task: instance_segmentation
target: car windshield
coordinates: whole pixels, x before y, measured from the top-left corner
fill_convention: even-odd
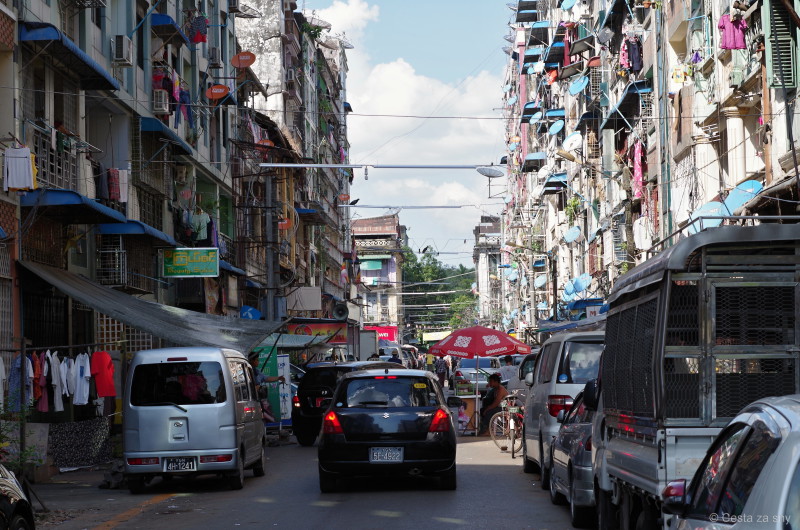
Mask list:
[[[435,390],[426,377],[377,376],[373,378],[358,378],[347,381],[340,390],[340,403],[336,406],[351,407],[423,407],[436,406],[438,402]]]
[[[135,406],[152,406],[168,404],[185,405],[223,403],[227,400],[222,368],[219,362],[169,362],[171,363],[142,364],[135,367],[131,385],[131,404]]]
[[[557,381],[560,383],[583,384],[597,377],[600,357],[604,346],[602,342],[574,342],[570,341],[565,344],[565,354],[559,372]]]
[[[459,367],[469,369],[469,368],[474,369],[476,368],[476,361],[479,368],[484,369],[498,368],[496,358],[482,357],[481,358],[469,359],[462,359],[460,362]]]

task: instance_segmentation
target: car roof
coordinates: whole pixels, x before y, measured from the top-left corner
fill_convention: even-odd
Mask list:
[[[777,414],[785,420],[789,425],[791,431],[800,431],[800,394],[792,394],[794,395],[776,396],[763,398],[756,401],[745,407],[742,413],[751,413],[761,411],[765,412],[773,416]]]
[[[403,367],[395,363],[384,363],[387,364],[392,364],[398,368],[390,368],[392,375],[399,376],[420,376],[434,379],[433,375],[426,370],[408,369]],[[345,379],[364,378],[374,377],[384,375],[388,372],[383,366],[376,369],[360,370],[355,372],[351,372],[345,375]]]
[[[350,361],[346,362],[326,362],[312,363],[306,366],[306,372],[313,369],[328,368],[339,368],[343,370],[361,370],[366,368],[364,367],[377,368],[391,368],[398,365],[395,363],[386,363],[379,361]]]
[[[544,344],[555,342],[561,342],[569,340],[598,339],[604,339],[605,333],[604,331],[564,331],[556,334],[549,338]]]
[[[165,362],[171,358],[179,358],[186,357],[189,362],[212,361],[218,361],[223,357],[228,358],[247,359],[241,352],[232,349],[202,346],[196,347],[177,347],[143,350],[137,351],[133,356],[132,364],[147,364],[161,362]]]

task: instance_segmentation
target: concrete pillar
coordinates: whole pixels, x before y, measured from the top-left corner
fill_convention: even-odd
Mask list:
[[[743,120],[739,107],[725,107],[721,110],[725,118],[727,136],[728,182],[724,182],[725,188],[730,188],[745,179],[746,174],[746,165],[745,130]]]

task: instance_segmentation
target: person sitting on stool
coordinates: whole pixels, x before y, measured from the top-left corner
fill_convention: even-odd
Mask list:
[[[481,415],[481,429],[479,433],[480,436],[488,435],[489,424],[493,415],[502,410],[501,405],[502,401],[508,394],[507,389],[501,385],[501,380],[499,374],[495,373],[488,376],[488,385],[489,389],[482,401],[483,405],[480,411]]]

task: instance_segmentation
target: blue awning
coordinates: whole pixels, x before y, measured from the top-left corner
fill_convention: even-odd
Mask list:
[[[539,16],[538,10],[520,10],[522,11],[517,11],[516,16],[516,22],[520,23],[521,22],[532,22],[537,20]]]
[[[248,288],[264,289],[265,287],[261,284],[260,283],[250,279],[245,280],[245,286]]]
[[[228,271],[238,275],[245,276],[247,272],[242,269],[238,268],[223,260],[219,260],[219,266],[220,268]]]
[[[547,44],[549,41],[549,35],[550,21],[546,20],[535,22],[531,25],[530,36],[529,34],[528,44]]]
[[[129,220],[119,224],[101,224],[97,226],[97,233],[108,235],[145,235],[161,241],[173,247],[179,247],[181,246],[174,238],[155,228],[140,221],[134,220]]]
[[[617,120],[627,116],[629,122],[639,114],[638,101],[636,112],[630,112],[634,109],[623,108],[631,101],[633,97],[641,94],[653,92],[649,84],[649,80],[631,81],[625,88],[618,101],[602,123],[600,128],[605,129],[608,124],[614,125]]]
[[[71,190],[47,189],[38,189],[27,193],[20,197],[20,207],[38,207],[37,214],[52,218],[59,219],[68,224],[124,223],[126,219],[123,214],[98,202]]]
[[[576,122],[575,130],[579,130],[584,127],[590,122],[598,120],[600,116],[596,113],[592,111],[584,112],[579,118],[577,124]]]
[[[104,68],[95,61],[74,42],[66,36],[52,24],[37,22],[20,22],[19,27],[19,38],[21,42],[38,45],[39,50],[55,59],[63,65],[64,69],[74,74],[79,80],[80,89],[111,90],[119,90],[120,86],[118,81]]]
[[[543,165],[547,158],[547,154],[544,152],[534,152],[527,155],[523,164],[522,171],[525,172],[529,172],[538,170]]]
[[[565,111],[562,107],[558,109],[550,109],[545,111],[545,118],[552,119],[563,119],[565,116]]]
[[[599,306],[603,305],[603,298],[585,298],[587,299],[582,299],[571,302],[567,305],[567,310],[579,310],[584,309],[588,307]]]
[[[545,49],[544,46],[533,46],[525,50],[525,60],[526,62],[538,60],[539,56],[541,56]]]
[[[567,186],[567,173],[565,172],[551,174],[545,181],[543,189],[541,194],[551,194],[559,192]]]
[[[346,102],[343,102],[343,108],[346,113],[349,112],[353,112],[353,110],[352,105],[348,102],[344,101]]]
[[[542,258],[534,261],[532,266],[536,268],[544,267],[546,264],[546,260],[543,258]]]
[[[528,101],[523,107],[522,112],[522,116],[530,116],[534,114],[541,106],[540,102],[534,101]]]
[[[559,41],[557,42],[553,42],[548,48],[544,56],[545,62],[563,63],[564,59],[564,41]]]
[[[166,44],[171,44],[177,46],[185,45],[189,46],[190,42],[186,35],[185,35],[172,17],[168,15],[159,13],[151,13],[150,18],[152,32]]]
[[[184,152],[184,154],[192,154],[192,147],[182,139],[182,138],[163,122],[159,119],[147,117],[140,117],[140,130],[143,132],[154,132],[159,133],[168,138],[172,143],[176,144],[176,147]]]

